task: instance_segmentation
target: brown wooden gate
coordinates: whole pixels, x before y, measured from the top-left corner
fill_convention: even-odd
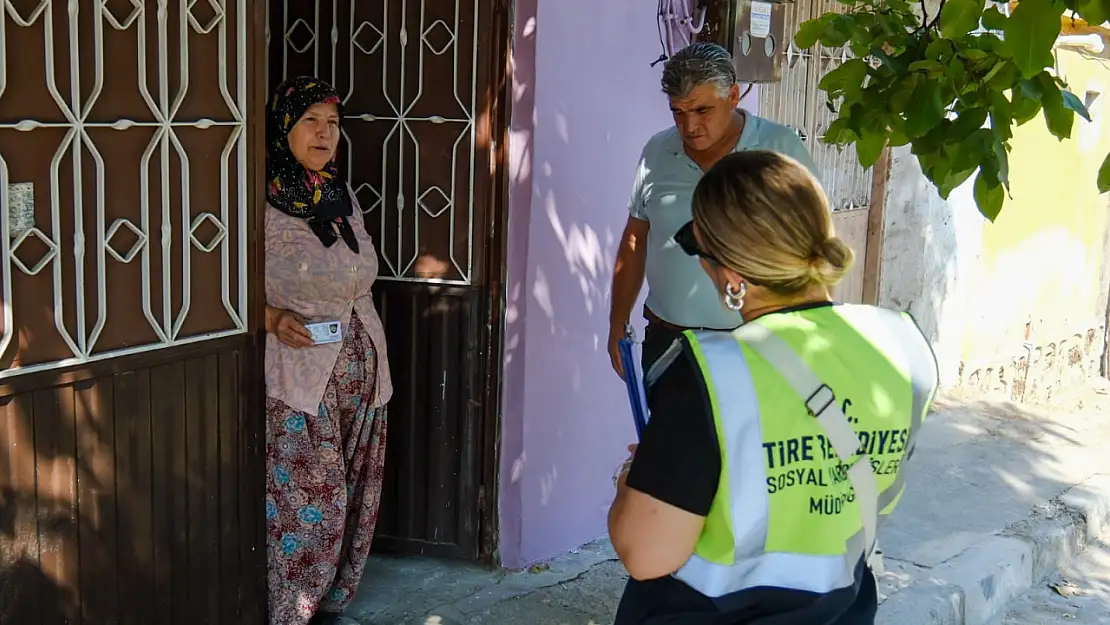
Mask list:
[[[264,9],[244,0],[189,2],[0,0],[0,533],[0,625],[75,623],[262,625],[265,619],[264,470],[257,330],[261,318],[259,212],[261,125],[254,122],[263,94]]]
[[[386,329],[395,394],[390,406],[386,482],[376,544],[377,548],[465,558],[490,557],[494,549],[496,444],[502,314],[503,234],[506,230],[502,180],[505,56],[508,1],[496,0],[271,0],[268,27],[270,88],[291,75],[315,75],[331,82],[346,102],[341,157],[380,255],[381,276],[375,287],[376,301]]]

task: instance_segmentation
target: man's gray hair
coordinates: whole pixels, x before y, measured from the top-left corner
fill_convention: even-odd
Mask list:
[[[705,84],[713,84],[722,98],[727,96],[728,92],[736,83],[736,75],[732,57],[725,48],[715,43],[699,42],[690,45],[677,52],[666,61],[661,80],[662,91],[671,98],[686,98],[695,87]]]

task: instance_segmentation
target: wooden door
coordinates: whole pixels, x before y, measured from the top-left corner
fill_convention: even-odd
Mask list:
[[[257,332],[261,309],[257,235],[261,125],[254,125],[254,112],[261,110],[264,13],[245,1],[181,3],[130,1],[82,2],[10,0],[0,7],[0,591],[0,625],[75,623],[263,625],[266,621],[263,428]]]
[[[340,156],[379,252],[381,273],[374,296],[385,326],[395,393],[390,405],[385,488],[376,541],[377,548],[467,558],[490,555],[496,496],[491,483],[496,473],[496,432],[501,315],[501,240],[505,220],[498,163],[502,155],[491,143],[501,138],[500,92],[504,89],[504,31],[508,22],[506,3],[489,0],[271,0],[269,14],[269,77],[271,89],[288,76],[313,75],[333,83],[346,105]]]
[[[800,23],[831,11],[843,12],[847,8],[836,0],[799,0],[784,7],[789,45],[782,47],[784,58],[781,81],[759,85],[759,115],[790,126],[797,132],[812,154],[821,174],[822,182],[834,212],[833,219],[837,234],[856,252],[856,264],[835,291],[836,300],[849,303],[875,303],[875,287],[880,269],[882,220],[882,201],[885,194],[885,169],[876,177],[874,168],[864,168],[859,165],[854,145],[843,149],[822,142],[824,131],[836,117],[828,108],[826,94],[817,87],[822,77],[851,55],[847,49],[829,49],[819,44],[808,50],[799,50],[792,41]]]

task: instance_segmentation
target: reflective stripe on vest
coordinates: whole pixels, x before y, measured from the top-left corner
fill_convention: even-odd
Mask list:
[[[743,339],[751,323],[732,334],[721,332],[687,332],[688,339],[706,381],[722,456],[722,474],[718,490],[693,556],[675,576],[706,596],[719,597],[748,588],[768,586],[824,593],[853,584],[856,563],[871,550],[846,469],[860,456],[871,462],[877,483],[879,522],[893,511],[904,487],[903,462],[911,455],[916,433],[930,405],[937,383],[936,361],[926,341],[908,315],[867,306],[840,306],[767,316],[756,322],[780,348],[786,346],[827,385],[824,403],[834,398],[852,423],[862,445],[852,457],[841,459],[797,392]],[[844,360],[851,362],[864,370],[847,370]]]

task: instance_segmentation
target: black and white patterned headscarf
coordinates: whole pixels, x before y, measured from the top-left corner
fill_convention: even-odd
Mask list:
[[[285,214],[306,220],[312,230],[326,247],[330,247],[341,237],[351,250],[358,253],[359,246],[349,220],[353,213],[353,207],[346,182],[333,158],[321,171],[311,171],[297,161],[289,147],[288,138],[289,132],[311,106],[322,103],[332,103],[336,105],[342,120],[342,104],[335,89],[325,82],[313,77],[297,77],[288,79],[279,86],[272,97],[267,110],[267,194],[270,204]]]

